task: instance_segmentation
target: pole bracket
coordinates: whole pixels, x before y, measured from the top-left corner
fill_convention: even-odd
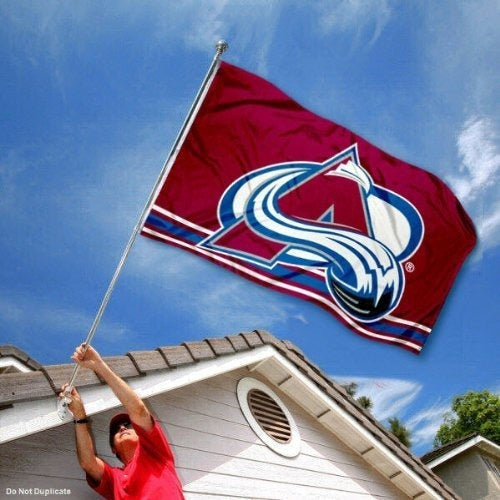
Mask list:
[[[70,419],[73,419],[73,415],[69,408],[69,404],[71,403],[71,398],[68,396],[74,388],[71,386],[67,386],[63,393],[62,397],[58,399],[57,404],[57,413],[60,419],[63,421]]]

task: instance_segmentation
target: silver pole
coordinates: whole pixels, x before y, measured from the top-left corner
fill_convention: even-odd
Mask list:
[[[176,158],[182,144],[189,130],[200,107],[218,68],[220,57],[227,49],[228,47],[227,41],[221,40],[216,43],[216,53],[194,100],[178,134],[147,201],[130,237],[99,308],[89,332],[85,341],[84,353],[87,350],[93,338],[122,269],[138,234],[142,228],[149,213],[151,206],[163,184]],[[70,394],[79,369],[80,365],[76,364],[65,392]],[[66,398],[61,399],[63,408],[58,409],[59,416],[63,419],[67,416],[68,412],[66,408],[70,401]]]

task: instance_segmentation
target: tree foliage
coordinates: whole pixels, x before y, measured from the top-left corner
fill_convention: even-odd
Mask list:
[[[411,445],[410,431],[406,427],[397,417],[393,417],[388,419],[390,432],[404,445],[409,448]]]
[[[487,390],[477,392],[469,391],[465,394],[457,396],[453,399],[452,407],[452,411],[445,414],[443,423],[437,431],[434,441],[434,446],[438,447],[460,438],[476,432],[482,436],[500,445],[500,398],[498,395],[491,393]]]
[[[373,403],[371,399],[367,396],[360,396],[357,398],[355,398],[357,391],[359,385],[354,382],[350,382],[352,383],[341,385],[351,397],[356,399],[356,400],[365,410],[370,411],[373,407]]]
[[[342,386],[346,391],[349,395],[349,396],[354,397],[357,391],[358,385],[354,382],[350,382],[352,383],[342,385]]]
[[[373,402],[372,401],[369,397],[365,396],[361,396],[357,398],[357,402],[366,410],[369,411],[371,410],[373,406]]]

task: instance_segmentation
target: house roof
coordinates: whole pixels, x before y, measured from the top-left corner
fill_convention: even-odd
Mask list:
[[[448,443],[426,454],[421,457],[422,462],[426,464],[431,468],[435,467],[474,447],[478,447],[497,457],[500,457],[500,446],[480,435],[476,432]]]
[[[24,367],[30,370],[37,370],[41,368],[40,363],[33,359],[26,353],[17,347],[13,345],[0,345],[0,360],[7,358],[17,360]]]
[[[314,389],[318,390],[344,412],[353,424],[360,427],[380,444],[383,450],[395,456],[412,477],[418,477],[439,497],[449,499],[458,498],[454,492],[436,475],[403,445],[368,412],[363,409],[345,390],[305,356],[301,350],[289,341],[282,341],[261,329],[256,331],[218,338],[208,338],[201,341],[185,342],[176,346],[159,347],[153,350],[139,351],[132,351],[120,356],[103,357],[109,366],[120,376],[131,381],[156,373],[172,371],[197,363],[229,357],[268,346],[272,347],[289,362]],[[51,397],[60,392],[60,387],[70,379],[75,364],[39,365],[36,370],[26,373],[11,373],[0,375],[0,408],[10,407],[19,403]],[[90,370],[79,370],[75,385],[81,389],[87,386],[100,386],[104,383]],[[374,450],[373,445],[360,453],[367,458]],[[388,478],[392,480],[402,472],[398,471]],[[328,410],[317,416],[319,421]],[[278,385],[284,384],[287,379]]]

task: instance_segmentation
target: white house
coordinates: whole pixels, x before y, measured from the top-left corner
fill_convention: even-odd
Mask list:
[[[500,499],[500,446],[476,433],[447,444],[428,453],[422,457],[423,461],[438,475],[456,490],[464,500]]]
[[[295,346],[260,330],[221,338],[212,338],[149,351],[135,351],[122,356],[105,358],[109,365],[132,386],[145,401],[162,426],[172,446],[186,499],[230,498],[287,499],[301,498],[366,499],[374,498],[455,499],[459,498],[449,487],[315,365]],[[60,498],[66,492],[79,499],[96,498],[95,494],[87,485],[76,458],[72,423],[62,422],[56,412],[56,394],[63,383],[69,381],[73,364],[42,366],[14,347],[0,347],[0,454],[0,495],[31,489],[40,493],[40,498]],[[92,429],[98,454],[111,463],[116,463],[108,444],[107,428],[110,417],[120,410],[119,402],[107,387],[89,370],[80,370],[76,383],[92,421]]]

